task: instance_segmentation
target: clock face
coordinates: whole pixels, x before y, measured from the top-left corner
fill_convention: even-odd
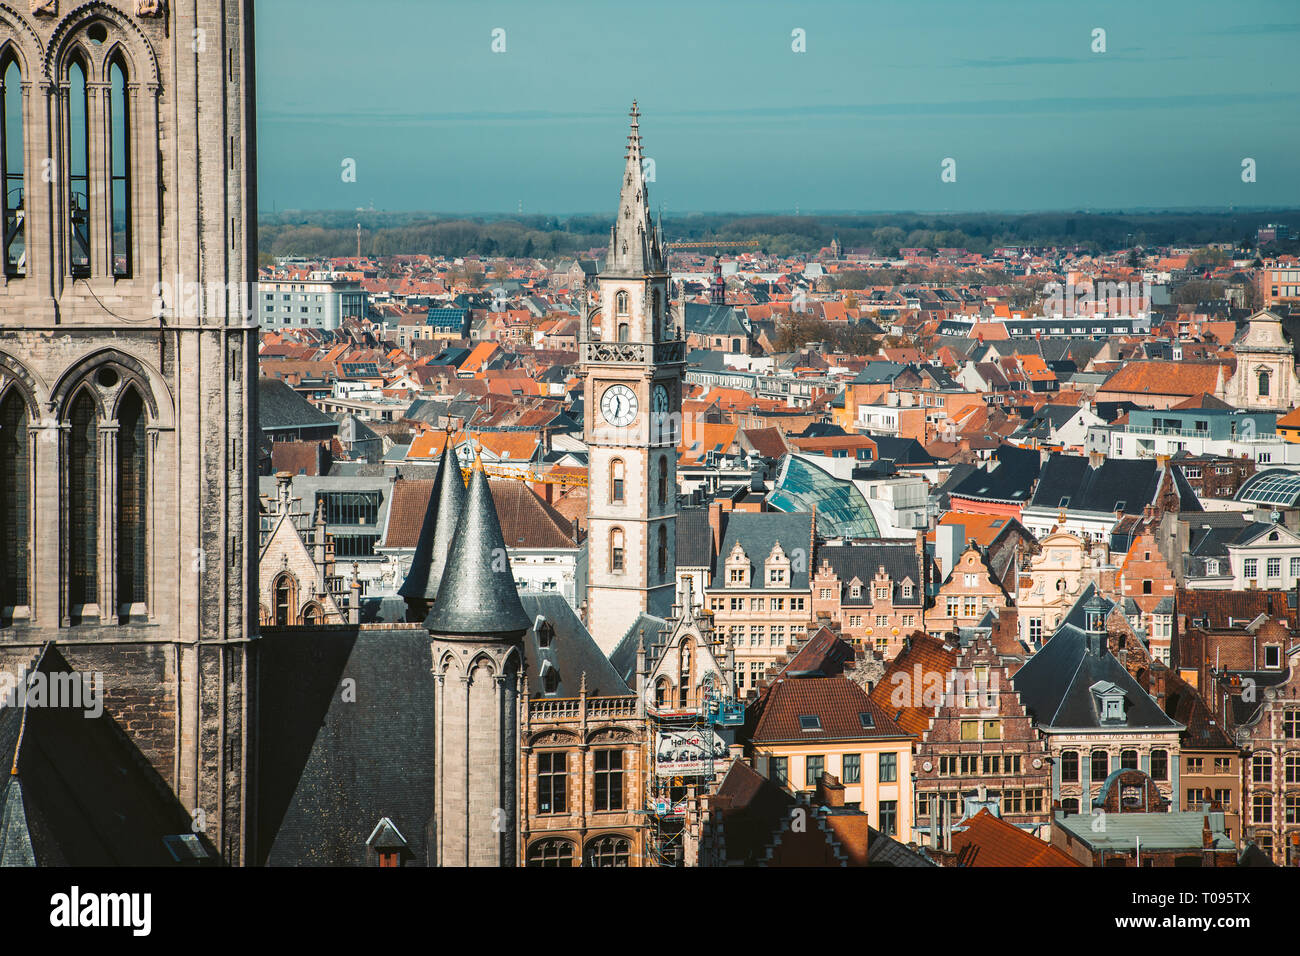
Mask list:
[[[600,404],[602,415],[608,423],[617,427],[623,427],[631,423],[636,417],[638,410],[638,399],[632,389],[625,385],[617,384],[606,389],[602,396]]]
[[[664,416],[668,414],[669,410],[669,400],[668,391],[666,387],[662,385],[656,385],[653,396],[653,411],[658,416]]]

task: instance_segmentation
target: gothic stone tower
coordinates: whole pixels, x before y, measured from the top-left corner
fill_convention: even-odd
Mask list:
[[[232,864],[247,858],[250,816],[248,644],[256,629],[256,490],[253,451],[257,326],[247,311],[256,260],[252,1],[248,0],[13,0],[0,4],[0,197],[3,201],[0,307],[0,669],[17,674],[47,641],[54,641],[75,669],[104,672],[105,706],[195,818],[194,824]]]
[[[519,598],[492,496],[481,462],[476,461],[440,584],[425,624],[430,632],[435,689],[435,807],[434,862],[440,866],[512,866],[516,864],[518,833],[518,712],[524,666],[521,639],[531,624]],[[450,480],[461,480],[454,454],[447,452],[442,467],[450,470]]]
[[[681,398],[684,367],[684,337],[668,306],[669,275],[662,233],[651,220],[645,181],[637,108],[634,102],[619,204],[603,269],[597,278],[599,304],[589,312],[581,330],[581,359],[585,390],[584,431],[589,457],[587,626],[602,650],[609,653],[641,612],[667,617],[672,612],[675,584],[676,445],[681,433]]]

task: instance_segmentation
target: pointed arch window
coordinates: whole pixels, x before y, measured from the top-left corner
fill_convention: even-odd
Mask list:
[[[67,505],[68,535],[69,605],[73,607],[97,604],[98,551],[97,546],[99,512],[98,505],[98,416],[96,404],[88,391],[82,390],[73,401],[69,418],[67,481],[68,500]]]
[[[661,524],[658,530],[658,546],[657,550],[658,566],[658,573],[661,579],[667,574],[668,560],[668,547],[666,526]]]
[[[84,278],[91,275],[89,153],[89,116],[87,90],[87,73],[84,61],[75,56],[67,69],[68,91],[66,123],[67,129],[67,164],[70,273],[75,278]]]
[[[617,316],[623,317],[629,315],[629,297],[627,291],[619,291],[616,296],[615,301],[616,305],[615,310]]]
[[[658,485],[658,503],[660,507],[665,507],[667,502],[668,466],[667,458],[661,456],[659,460]]]
[[[129,172],[131,158],[129,97],[127,84],[128,74],[122,58],[118,55],[113,58],[109,68],[110,193],[112,232],[112,270],[115,278],[130,277],[132,267],[130,251],[132,222],[130,209],[131,197]]]
[[[29,565],[28,544],[29,526],[28,521],[29,495],[28,410],[25,402],[16,389],[10,388],[0,399],[0,560],[0,609],[27,606]]]
[[[625,568],[625,541],[623,529],[615,528],[610,531],[610,570],[616,572],[623,572]]]
[[[4,274],[10,279],[26,275],[25,233],[24,142],[22,75],[17,59],[11,53],[0,59],[0,202],[3,208],[2,245]]]
[[[685,708],[689,706],[689,694],[692,681],[691,638],[688,636],[682,640],[679,646],[679,694],[678,707]]]
[[[122,398],[118,413],[118,592],[118,602],[123,616],[129,613],[130,605],[146,603],[147,599],[147,559],[148,461],[145,408],[135,388],[128,388]]]
[[[273,624],[277,626],[288,626],[293,624],[295,601],[294,587],[288,574],[282,574],[276,580],[273,586]]]
[[[623,322],[618,324],[617,337],[618,342],[625,343],[629,341],[630,331],[629,323]]]
[[[623,503],[625,494],[625,464],[621,458],[613,458],[610,464],[610,503]]]

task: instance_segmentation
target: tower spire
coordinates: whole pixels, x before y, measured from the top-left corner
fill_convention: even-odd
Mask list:
[[[625,168],[616,220],[613,226],[605,270],[607,274],[638,276],[648,273],[665,271],[662,244],[653,223],[648,200],[646,166],[639,129],[639,109],[635,100],[629,113],[630,122],[625,155]]]
[[[438,597],[424,624],[433,633],[449,639],[491,637],[507,641],[520,637],[532,624],[520,601],[488,479],[480,467],[471,471],[468,489],[438,590]]]
[[[397,593],[407,601],[408,621],[423,621],[437,594],[466,495],[451,437],[449,432],[427,505],[415,551],[406,579]]]

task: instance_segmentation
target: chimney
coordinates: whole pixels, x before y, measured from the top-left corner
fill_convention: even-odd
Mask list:
[[[817,787],[818,802],[827,807],[834,808],[842,808],[845,804],[845,787],[838,778],[824,771],[818,782]]]
[[[1089,451],[1089,464],[1091,468],[1096,469],[1100,468],[1106,457],[1104,453],[1097,451]]]
[[[1213,834],[1210,825],[1208,815],[1206,815],[1203,820],[1202,839],[1202,845],[1204,849],[1208,849],[1212,848],[1214,840]]]

